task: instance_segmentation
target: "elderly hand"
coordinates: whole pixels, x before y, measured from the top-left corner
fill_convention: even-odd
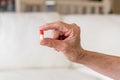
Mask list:
[[[79,27],[75,24],[69,24],[59,21],[57,22],[49,23],[44,25],[41,27],[39,28],[42,30],[53,30],[53,37],[51,38],[45,38],[39,43],[42,45],[50,47],[55,49],[55,50],[63,52],[68,58],[69,59],[72,61],[76,62],[77,60],[77,58],[79,58],[83,56],[83,54],[79,52],[83,50],[81,47],[80,42],[80,27]]]
[[[60,22],[56,22],[50,23],[45,25],[40,28],[42,30],[53,30],[53,38],[46,38],[41,41],[40,44],[46,46],[50,47],[62,52],[66,55],[68,59],[74,62],[76,62],[84,65],[94,70],[99,72],[112,78],[116,80],[120,80],[120,57],[108,55],[92,51],[84,50],[82,48],[80,44],[80,28],[75,24],[67,24],[63,22],[58,21]]]

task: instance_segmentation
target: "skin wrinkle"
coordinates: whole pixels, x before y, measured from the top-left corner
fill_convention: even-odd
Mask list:
[[[102,53],[86,50],[82,48],[81,43],[80,34],[81,32],[80,27],[75,24],[69,24],[59,21],[57,22],[50,23],[46,25],[41,27],[40,29],[45,30],[53,30],[53,38],[47,38],[43,39],[40,43],[41,45],[46,46],[53,48],[58,51],[61,51],[70,61],[75,62],[79,64],[82,64],[102,74],[112,78],[116,80],[120,80],[120,57],[109,55],[104,54]],[[47,44],[44,44],[45,43]]]
[[[83,58],[81,59],[84,59],[84,62],[80,62],[85,65],[86,65],[94,70],[99,72],[105,75],[109,75],[107,74],[112,75],[111,77],[116,80],[119,80],[120,78],[119,74],[120,74],[119,72],[117,73],[115,72],[119,71],[120,71],[120,66],[119,68],[115,68],[112,66],[115,66],[115,63],[113,63],[114,61],[117,62],[116,65],[117,67],[117,64],[120,64],[120,61],[117,61],[116,59],[116,55],[114,59],[111,58],[111,56],[104,56],[103,54],[99,53],[99,54],[95,52],[88,51],[84,51],[85,54],[88,54]],[[90,63],[89,60],[89,59],[94,62],[95,63]],[[112,74],[115,73],[117,74]],[[102,58],[102,62],[101,60]],[[97,63],[97,67],[96,65]],[[119,60],[119,57],[118,58]],[[110,66],[107,66],[108,65]]]

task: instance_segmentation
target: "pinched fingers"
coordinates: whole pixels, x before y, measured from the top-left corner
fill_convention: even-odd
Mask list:
[[[69,27],[66,26],[67,24],[63,22],[59,21],[51,23],[48,23],[40,27],[41,30],[57,30],[63,32],[65,32],[69,30]]]

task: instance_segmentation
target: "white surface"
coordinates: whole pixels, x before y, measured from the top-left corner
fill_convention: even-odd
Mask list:
[[[54,50],[46,47],[40,46],[39,41],[40,43],[39,34],[39,27],[45,24],[53,21],[60,20],[60,16],[58,14],[54,13],[33,13],[19,14],[9,13],[11,14],[5,13],[1,14],[0,15],[0,69],[14,68],[18,68],[35,67],[69,67],[70,65],[69,61],[62,55],[64,54],[58,53]],[[48,31],[46,36],[50,36],[49,31]]]
[[[50,14],[44,13],[40,13],[36,14],[36,13],[32,14],[28,13],[30,14],[0,14],[0,70],[4,69],[14,68],[12,69],[23,68],[39,68],[44,67],[52,68],[51,70],[27,70],[7,71],[0,72],[0,80],[51,80],[100,80],[95,78],[94,78],[83,73],[84,72],[79,72],[72,70],[67,69],[67,70],[62,69],[60,70],[54,70],[53,68],[58,67],[61,68],[71,67],[71,63],[63,56],[63,54],[55,52],[55,51],[49,48],[45,47],[39,45],[39,26],[49,22],[55,21],[61,19],[61,16],[55,13],[48,13]],[[120,56],[120,36],[119,38],[120,32],[120,16],[112,15],[105,16],[95,15],[71,15],[67,16],[62,16],[63,20],[64,21],[70,23],[77,23],[80,27],[81,25],[82,33],[82,44],[85,49],[102,52],[108,54],[116,55]],[[77,65],[78,66],[74,68],[77,68],[81,70],[82,65],[81,67]],[[49,31],[48,31],[46,35],[46,36],[50,36]],[[88,72],[92,74],[92,73],[92,71],[88,70]],[[87,68],[82,68],[82,69],[86,69]],[[93,74],[97,74],[98,73],[93,73]],[[99,77],[101,76],[96,75]]]
[[[101,74],[95,71],[94,71],[91,69],[82,65],[80,66],[83,66],[75,69],[78,70],[78,71],[86,73],[90,75],[95,76],[101,79],[102,80],[114,80],[112,79],[111,78]]]
[[[35,70],[20,70],[14,71],[4,72],[0,72],[0,80],[101,80],[101,79],[94,77],[83,72],[78,71],[69,69],[47,69],[43,70],[45,69],[39,70],[41,69],[37,69]]]

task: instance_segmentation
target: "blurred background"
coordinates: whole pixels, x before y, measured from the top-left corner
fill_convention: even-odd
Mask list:
[[[120,0],[0,0],[0,80],[114,80],[106,76],[98,73],[88,68],[83,65],[74,63],[69,61],[63,54],[52,49],[47,47],[42,46],[38,43],[40,42],[39,35],[39,30],[40,26],[45,24],[48,23],[56,21],[63,21],[67,23],[76,23],[81,29],[81,45],[82,45],[84,49],[99,52],[106,54],[120,56],[120,14]],[[45,37],[51,37],[51,31],[46,31],[45,33]],[[62,47],[64,46],[59,45]]]
[[[28,0],[30,1],[26,0],[0,0],[0,12],[58,12],[64,14],[92,14],[96,13],[103,14],[113,14],[111,13],[119,14],[120,12],[119,6],[120,2],[119,0]]]

